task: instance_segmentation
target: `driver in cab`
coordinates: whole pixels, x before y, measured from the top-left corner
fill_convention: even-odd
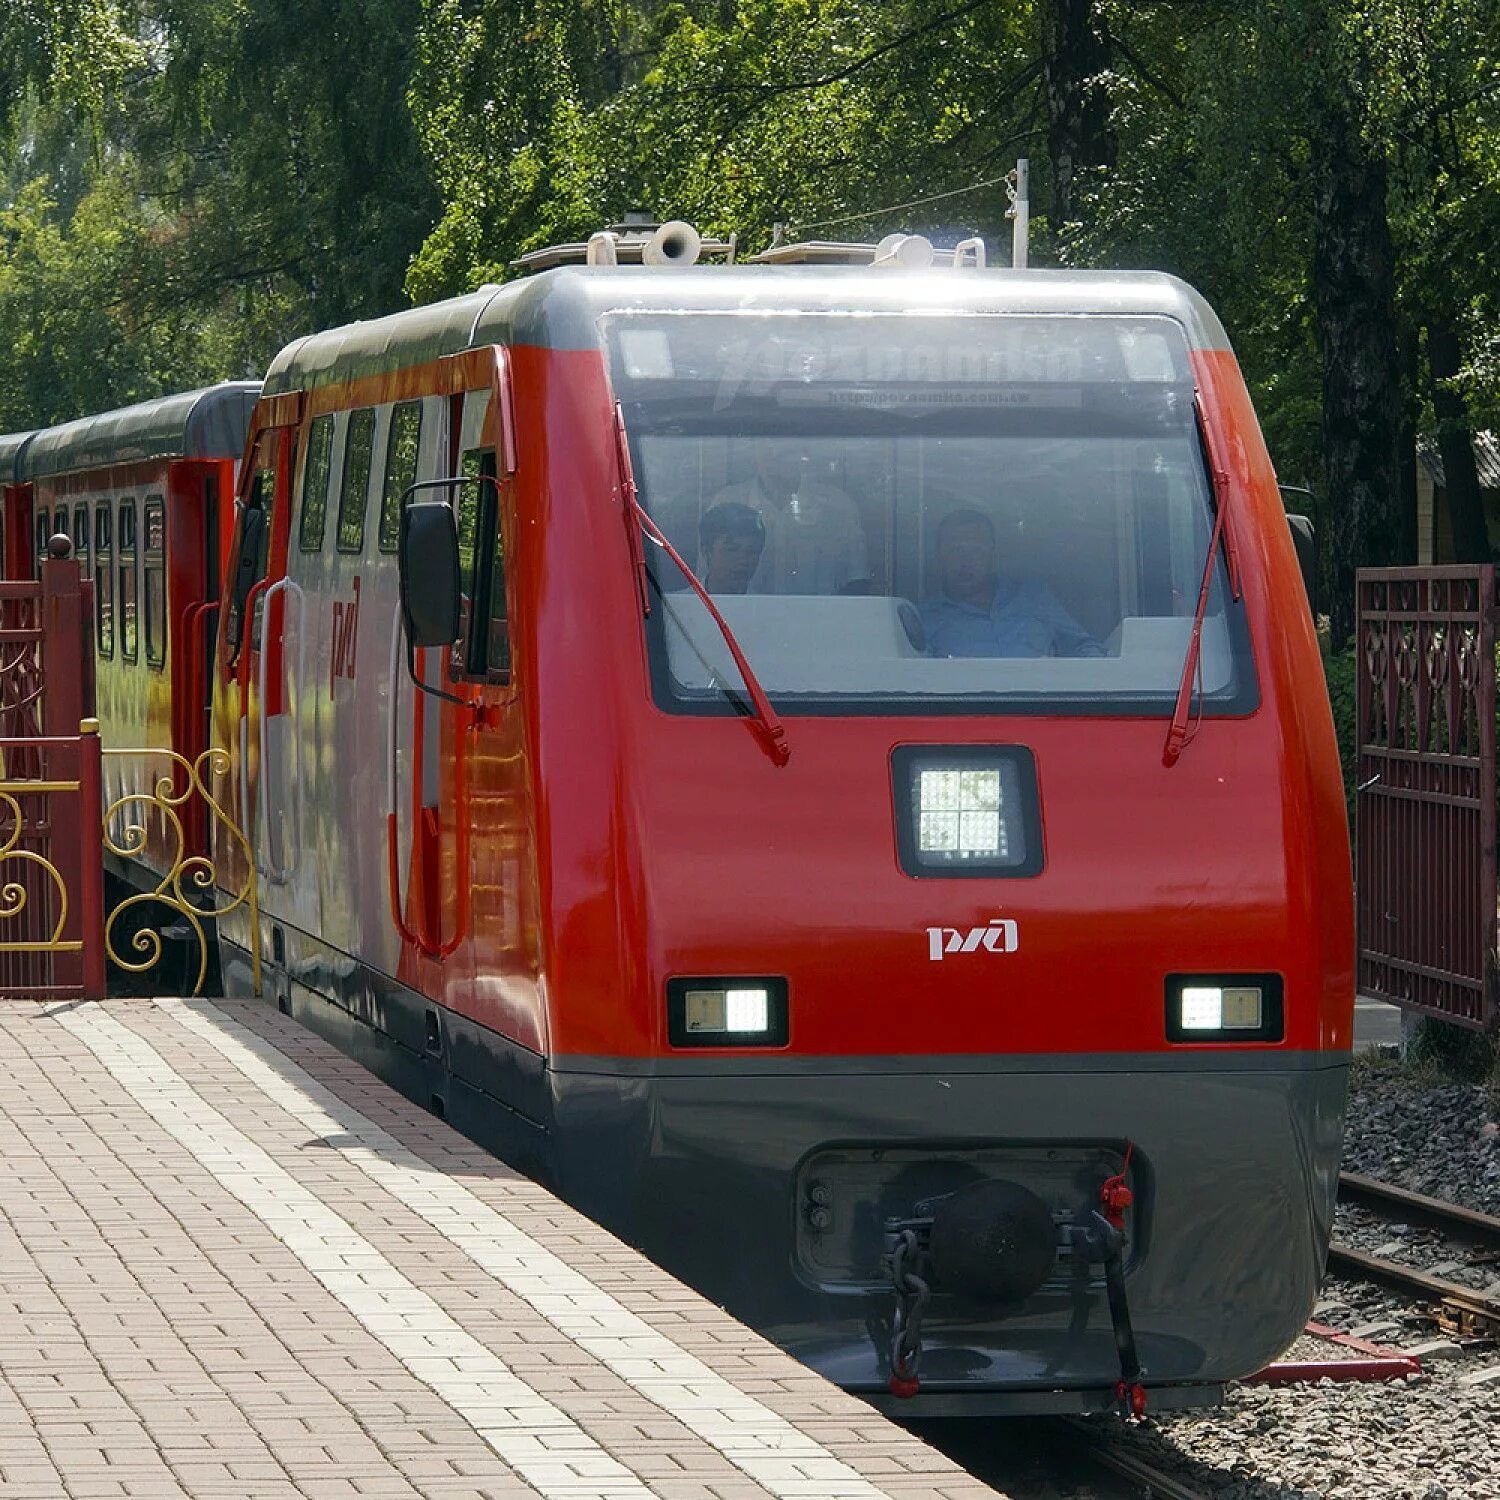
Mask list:
[[[755,474],[747,480],[727,486],[714,497],[711,512],[729,504],[758,513],[764,526],[765,550],[749,583],[749,592],[760,594],[854,594],[868,592],[871,575],[864,534],[857,507],[847,494],[814,474],[814,464],[795,442],[761,439],[754,444]]]
[[[1103,657],[1103,647],[1071,616],[1043,581],[1000,578],[996,566],[996,534],[992,518],[973,508],[949,513],[939,526],[936,548],[941,592],[923,602],[920,610],[930,654],[939,657]]]

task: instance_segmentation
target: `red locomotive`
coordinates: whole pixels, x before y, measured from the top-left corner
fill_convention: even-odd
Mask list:
[[[239,911],[219,929],[226,988],[246,994],[258,947],[268,995],[838,1382],[912,1414],[1199,1402],[1284,1349],[1309,1313],[1323,1269],[1339,1156],[1353,994],[1350,859],[1333,729],[1297,558],[1248,394],[1218,320],[1192,290],[1166,275],[857,266],[562,266],[463,298],[300,340],[274,360],[251,421],[213,671],[214,739],[235,754],[227,784],[259,863],[261,931]],[[660,262],[681,252],[662,238],[612,248]],[[246,873],[229,839],[215,851],[228,887]]]

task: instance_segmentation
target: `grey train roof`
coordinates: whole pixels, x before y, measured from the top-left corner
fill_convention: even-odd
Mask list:
[[[570,267],[549,271],[453,299],[302,338],[278,353],[266,374],[264,394],[313,389],[418,365],[473,347],[497,343],[574,350],[598,348],[598,318],[619,311],[695,311],[904,313],[929,311],[1168,315],[1181,322],[1194,349],[1228,349],[1220,321],[1199,294],[1179,279],[1162,273],[1036,270],[951,270],[901,271],[860,267],[700,267],[688,268]]]
[[[0,435],[0,485],[10,484],[19,480],[21,460],[30,441],[36,434],[32,431]]]
[[[243,453],[251,412],[261,389],[259,381],[225,382],[205,389],[173,395],[57,425],[37,433],[20,461],[20,477],[30,479],[158,458],[239,458]]]

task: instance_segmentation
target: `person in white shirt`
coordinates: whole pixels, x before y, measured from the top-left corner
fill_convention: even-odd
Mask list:
[[[754,447],[756,471],[751,479],[727,486],[715,496],[712,505],[739,504],[758,512],[764,522],[767,544],[748,591],[763,594],[851,594],[867,592],[871,577],[864,530],[855,504],[844,492],[813,475],[813,466],[801,445],[775,440],[757,440]]]

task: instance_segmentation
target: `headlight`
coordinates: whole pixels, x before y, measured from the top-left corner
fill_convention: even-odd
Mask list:
[[[735,1046],[778,1047],[786,1045],[788,1037],[786,980],[777,978],[756,979],[692,978],[668,981],[668,1042],[677,1047]]]
[[[1284,1034],[1283,993],[1280,975],[1253,975],[1185,976],[1169,976],[1166,988],[1166,1031],[1169,1042],[1280,1041]]]
[[[1042,864],[1034,766],[1029,752],[1019,747],[899,747],[893,755],[899,853],[903,870],[915,876],[982,876],[1037,874]]]

